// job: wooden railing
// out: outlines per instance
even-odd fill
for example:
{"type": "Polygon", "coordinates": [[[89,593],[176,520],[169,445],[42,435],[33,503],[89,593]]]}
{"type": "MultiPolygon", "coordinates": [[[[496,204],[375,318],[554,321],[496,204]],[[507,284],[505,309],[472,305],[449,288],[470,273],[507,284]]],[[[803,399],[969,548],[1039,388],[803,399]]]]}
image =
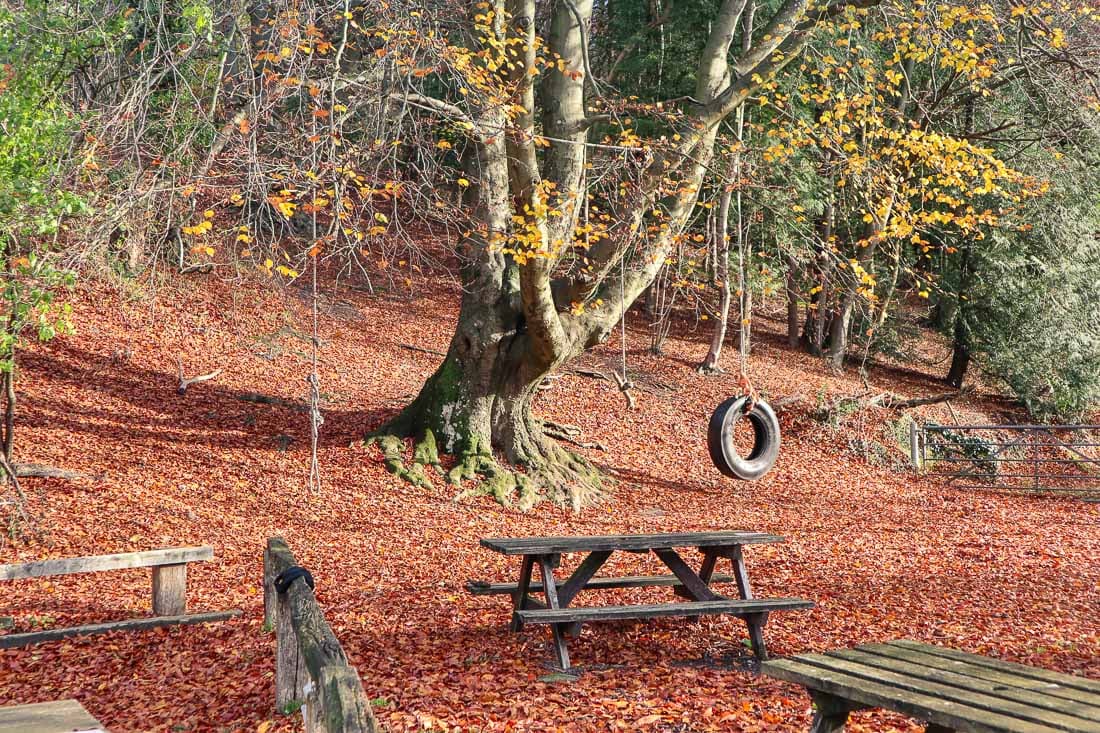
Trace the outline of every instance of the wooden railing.
{"type": "Polygon", "coordinates": [[[276,639],[276,665],[275,688],[276,707],[283,712],[291,712],[299,705],[307,733],[380,733],[356,669],[350,665],[344,651],[326,620],[311,588],[305,578],[294,579],[282,594],[276,591],[275,582],[281,573],[298,565],[284,538],[274,537],[268,540],[264,556],[264,597],[266,626],[274,630],[276,639]]]}

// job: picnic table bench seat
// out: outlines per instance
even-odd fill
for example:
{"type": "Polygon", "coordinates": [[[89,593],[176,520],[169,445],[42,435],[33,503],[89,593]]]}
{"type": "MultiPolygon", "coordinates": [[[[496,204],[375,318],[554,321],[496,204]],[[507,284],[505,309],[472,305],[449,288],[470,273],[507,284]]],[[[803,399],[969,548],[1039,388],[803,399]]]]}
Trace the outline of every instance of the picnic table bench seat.
{"type": "Polygon", "coordinates": [[[694,618],[704,615],[726,614],[737,616],[746,622],[754,654],[763,661],[767,655],[762,631],[770,612],[813,608],[813,602],[795,598],[754,598],[742,552],[742,546],[782,542],[783,537],[765,532],[733,531],[564,537],[493,538],[480,540],[482,546],[505,555],[523,556],[519,579],[516,583],[469,582],[466,589],[475,595],[510,595],[514,604],[510,628],[518,632],[526,623],[550,625],[559,667],[566,671],[570,665],[564,634],[578,633],[582,623],[675,616],[694,618]],[[670,585],[685,602],[634,605],[572,606],[572,602],[582,590],[670,585]],[[617,577],[597,577],[597,572],[614,552],[653,553],[671,571],[671,575],[637,575],[617,577]],[[586,556],[569,577],[559,582],[553,575],[565,553],[580,553],[586,556]],[[678,548],[696,548],[704,557],[697,571],[678,554],[678,548]],[[714,592],[713,584],[735,582],[740,598],[728,598],[714,592]],[[733,574],[715,574],[715,565],[721,558],[731,562],[733,574]],[[534,582],[533,569],[538,568],[542,582],[534,582]],[[536,592],[543,595],[542,599],[533,597],[536,592]]]}
{"type": "Polygon", "coordinates": [[[634,605],[529,609],[524,609],[514,612],[526,623],[541,624],[576,622],[628,620],[675,616],[689,616],[723,614],[741,616],[784,610],[810,609],[814,606],[812,602],[797,598],[744,599],[735,599],[642,605],[634,605]]]}
{"type": "Polygon", "coordinates": [[[1100,680],[1091,680],[922,643],[903,640],[765,662],[761,669],[765,674],[805,686],[817,707],[812,729],[813,733],[828,733],[842,729],[850,711],[879,706],[928,722],[928,732],[971,731],[982,733],[1100,733],[1100,680]]]}

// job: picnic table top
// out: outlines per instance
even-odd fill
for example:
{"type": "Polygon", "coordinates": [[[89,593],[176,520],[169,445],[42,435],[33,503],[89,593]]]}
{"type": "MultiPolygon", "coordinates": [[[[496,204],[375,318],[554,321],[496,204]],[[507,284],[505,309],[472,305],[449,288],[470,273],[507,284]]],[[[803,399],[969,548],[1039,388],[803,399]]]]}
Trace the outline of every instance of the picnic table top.
{"type": "Polygon", "coordinates": [[[1100,733],[1100,680],[1088,679],[937,646],[904,640],[881,644],[871,644],[819,654],[809,654],[763,663],[763,673],[802,685],[811,690],[865,706],[882,707],[956,730],[1009,731],[1016,733],[1041,733],[1064,731],[1100,733]]]}
{"type": "Polygon", "coordinates": [[[779,543],[785,540],[780,536],[763,532],[741,531],[710,531],[706,532],[618,535],[499,538],[487,538],[480,541],[482,546],[506,555],[537,555],[573,552],[626,550],[624,551],[642,551],[683,547],[718,547],[753,544],[779,543]]]}

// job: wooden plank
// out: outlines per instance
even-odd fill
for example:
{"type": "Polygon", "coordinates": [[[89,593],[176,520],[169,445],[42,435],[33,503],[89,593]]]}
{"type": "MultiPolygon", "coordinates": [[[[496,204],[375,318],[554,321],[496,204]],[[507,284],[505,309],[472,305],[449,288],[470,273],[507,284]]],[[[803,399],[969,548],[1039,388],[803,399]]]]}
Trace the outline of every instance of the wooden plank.
{"type": "Polygon", "coordinates": [[[965,652],[959,650],[906,640],[901,640],[890,643],[899,646],[991,668],[1093,693],[1100,694],[1100,681],[1038,668],[965,652]]]}
{"type": "MultiPolygon", "coordinates": [[[[513,611],[527,607],[530,599],[531,583],[531,578],[534,561],[534,556],[527,555],[522,558],[520,577],[518,583],[514,584],[515,588],[512,594],[513,598],[513,611]]],[[[510,630],[516,632],[522,630],[522,621],[514,613],[510,622],[510,630]]]]}
{"type": "Polygon", "coordinates": [[[966,689],[993,695],[1081,717],[1091,721],[1100,722],[1100,697],[1095,697],[1090,701],[1080,701],[1051,694],[1052,686],[1048,683],[1035,684],[1034,680],[994,672],[994,679],[989,679],[987,675],[975,676],[970,672],[977,671],[980,675],[983,668],[975,668],[969,665],[955,664],[950,659],[945,669],[944,659],[904,649],[892,648],[884,644],[847,650],[831,651],[826,654],[893,670],[966,689]],[[883,647],[883,653],[876,653],[873,647],[883,647]]]}
{"type": "MultiPolygon", "coordinates": [[[[520,610],[515,614],[525,621],[524,613],[542,613],[559,611],[560,607],[551,559],[547,555],[543,555],[538,558],[545,594],[547,609],[527,611],[520,610]]],[[[552,627],[553,642],[560,669],[564,672],[570,668],[570,662],[562,624],[554,623],[552,627]]]]}
{"type": "Polygon", "coordinates": [[[314,698],[315,704],[307,705],[302,714],[306,717],[305,729],[307,733],[378,733],[369,700],[363,693],[362,683],[354,667],[324,667],[320,679],[310,693],[310,697],[314,698]]]}
{"type": "MultiPolygon", "coordinates": [[[[584,590],[594,590],[641,587],[675,586],[682,587],[681,581],[673,575],[645,575],[647,576],[593,577],[585,585],[584,590]]],[[[470,580],[466,584],[466,590],[475,595],[513,595],[517,589],[517,583],[491,583],[470,580]]],[[[722,573],[713,573],[709,583],[727,583],[734,582],[734,576],[722,573]]],[[[541,583],[532,582],[529,587],[531,593],[544,592],[541,583]]]]}
{"type": "Polygon", "coordinates": [[[213,549],[209,546],[202,547],[168,548],[136,552],[74,558],[62,558],[23,563],[0,565],[0,581],[26,578],[95,572],[142,567],[148,567],[211,560],[213,556],[213,549]]]}
{"type": "Polygon", "coordinates": [[[908,674],[904,671],[885,667],[868,665],[858,661],[835,656],[809,654],[796,657],[801,662],[890,686],[898,689],[962,703],[991,712],[1037,723],[1066,731],[1085,733],[1100,733],[1100,724],[1070,715],[1025,703],[908,674]]]}
{"type": "Polygon", "coordinates": [[[624,535],[550,537],[490,538],[480,540],[482,546],[507,555],[522,554],[539,554],[598,551],[603,550],[645,551],[661,548],[730,546],[735,545],[776,543],[785,541],[781,536],[767,533],[743,531],[720,531],[716,532],[624,535]]]}
{"type": "Polygon", "coordinates": [[[138,631],[167,626],[219,622],[241,615],[241,610],[230,610],[226,611],[201,613],[173,616],[153,617],[101,623],[0,636],[0,648],[15,648],[43,642],[53,641],[74,636],[102,634],[118,631],[138,631]]]}
{"type": "Polygon", "coordinates": [[[949,669],[966,675],[1012,687],[1037,690],[1055,697],[1076,701],[1092,705],[1096,700],[1096,695],[1090,692],[1028,677],[969,662],[926,653],[890,643],[866,645],[857,648],[862,650],[895,658],[905,658],[942,669],[949,669]]]}
{"type": "Polygon", "coordinates": [[[687,616],[709,614],[743,615],[770,611],[807,609],[815,606],[812,602],[794,598],[776,598],[778,599],[724,600],[646,605],[603,606],[593,607],[573,607],[558,609],[537,609],[517,611],[525,623],[546,623],[550,624],[579,621],[585,622],[623,620],[675,616],[687,616]]]}
{"type": "Polygon", "coordinates": [[[107,733],[101,724],[85,710],[78,701],[71,699],[59,701],[0,707],[0,733],[69,733],[77,731],[84,733],[107,733]]]}
{"type": "Polygon", "coordinates": [[[753,593],[749,579],[747,569],[744,560],[742,549],[739,545],[731,548],[727,556],[733,565],[735,578],[737,583],[740,596],[743,599],[749,599],[753,598],[753,593]]]}
{"type": "Polygon", "coordinates": [[[804,686],[808,689],[867,706],[884,708],[965,733],[1054,733],[1060,729],[1010,717],[960,703],[941,699],[937,697],[898,689],[892,686],[829,670],[804,662],[801,657],[764,662],[760,668],[764,674],[804,686]]]}

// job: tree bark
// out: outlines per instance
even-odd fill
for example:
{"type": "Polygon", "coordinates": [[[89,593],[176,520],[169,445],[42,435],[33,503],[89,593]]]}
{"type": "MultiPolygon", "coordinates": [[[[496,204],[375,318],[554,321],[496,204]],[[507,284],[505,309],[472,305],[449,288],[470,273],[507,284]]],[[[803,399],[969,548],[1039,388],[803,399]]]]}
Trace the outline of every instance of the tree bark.
{"type": "Polygon", "coordinates": [[[957,389],[962,387],[971,359],[970,352],[965,342],[957,338],[954,344],[951,366],[945,381],[951,386],[957,389]]]}
{"type": "MultiPolygon", "coordinates": [[[[730,308],[732,297],[729,273],[730,242],[729,237],[729,214],[733,187],[737,187],[736,203],[737,209],[737,234],[739,258],[739,280],[741,287],[738,292],[739,302],[739,343],[744,340],[747,326],[743,321],[747,318],[744,267],[744,225],[742,215],[742,199],[740,190],[742,174],[742,149],[744,137],[744,106],[737,108],[735,129],[737,148],[731,155],[732,182],[723,187],[716,236],[716,279],[719,290],[719,300],[711,345],[705,358],[698,368],[699,373],[710,374],[721,373],[720,358],[728,329],[730,308]]],[[[727,34],[721,36],[727,47],[739,22],[742,30],[742,54],[747,54],[752,48],[752,29],[756,0],[743,0],[732,4],[721,21],[732,23],[727,34]]],[[[716,57],[709,73],[718,75],[728,84],[728,69],[724,58],[716,57]]],[[[713,96],[714,90],[701,86],[698,91],[713,96]]]]}

